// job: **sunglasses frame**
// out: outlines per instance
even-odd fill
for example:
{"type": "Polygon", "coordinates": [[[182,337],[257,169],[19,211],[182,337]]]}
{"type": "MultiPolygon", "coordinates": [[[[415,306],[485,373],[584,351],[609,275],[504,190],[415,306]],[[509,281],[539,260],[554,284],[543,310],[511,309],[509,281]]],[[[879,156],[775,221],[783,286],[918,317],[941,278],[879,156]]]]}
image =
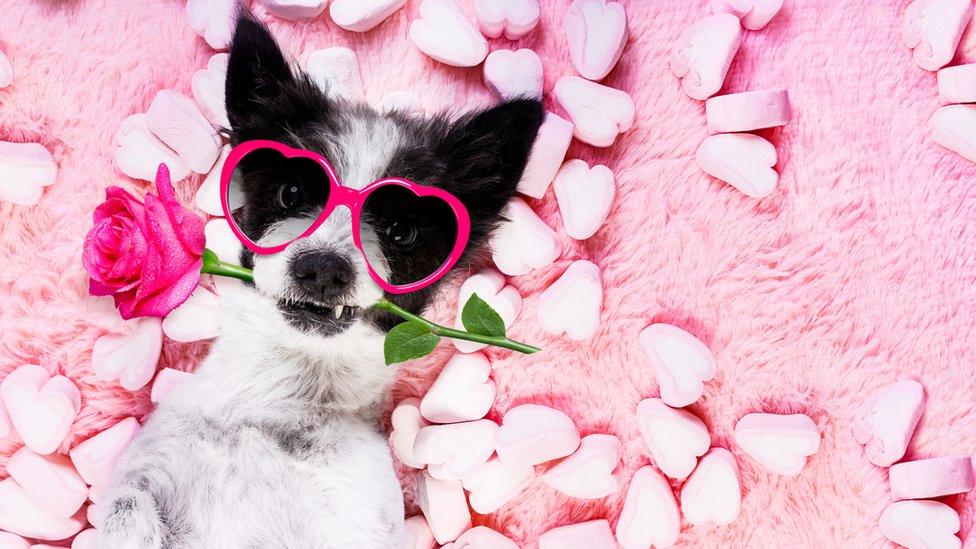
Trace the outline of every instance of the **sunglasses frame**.
{"type": "Polygon", "coordinates": [[[250,140],[233,147],[222,168],[220,185],[221,203],[224,215],[232,231],[242,244],[257,255],[268,255],[280,252],[291,244],[312,234],[331,214],[340,205],[346,206],[351,212],[353,241],[365,261],[370,277],[384,290],[393,294],[403,294],[423,289],[443,277],[460,259],[467,245],[470,234],[470,218],[465,206],[454,195],[440,188],[416,183],[402,178],[386,178],[375,181],[361,189],[342,186],[331,164],[316,152],[293,148],[275,141],[265,140],[250,140]],[[321,213],[303,233],[283,244],[267,247],[255,243],[243,233],[232,216],[229,201],[229,193],[232,176],[240,161],[249,154],[263,148],[278,152],[286,158],[305,158],[313,160],[321,167],[330,187],[328,199],[321,213]],[[445,261],[431,274],[419,281],[406,284],[395,285],[386,281],[376,272],[363,248],[360,236],[360,225],[362,209],[368,198],[375,190],[392,185],[404,187],[418,197],[435,197],[445,202],[452,210],[457,221],[457,233],[453,249],[445,261]]]}

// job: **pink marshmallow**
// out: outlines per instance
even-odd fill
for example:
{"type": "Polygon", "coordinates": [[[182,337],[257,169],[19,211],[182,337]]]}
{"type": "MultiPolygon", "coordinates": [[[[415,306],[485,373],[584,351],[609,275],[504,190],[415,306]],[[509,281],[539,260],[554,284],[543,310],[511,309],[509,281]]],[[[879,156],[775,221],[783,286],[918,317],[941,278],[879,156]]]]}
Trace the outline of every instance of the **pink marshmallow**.
{"type": "Polygon", "coordinates": [[[545,194],[561,166],[571,142],[574,132],[573,124],[554,114],[548,112],[538,132],[527,163],[517,187],[519,193],[535,198],[542,198],[545,194]]]}
{"type": "Polygon", "coordinates": [[[92,367],[96,376],[105,381],[112,381],[118,379],[120,386],[134,392],[149,383],[155,373],[162,347],[162,323],[160,319],[151,317],[144,317],[125,321],[126,334],[107,334],[100,337],[95,342],[92,353],[92,367]]]}
{"type": "Polygon", "coordinates": [[[12,441],[19,438],[14,430],[7,413],[6,408],[3,404],[2,397],[0,397],[0,440],[5,440],[12,441]]]}
{"type": "Polygon", "coordinates": [[[561,167],[555,178],[554,189],[566,234],[575,240],[584,240],[596,233],[603,224],[609,214],[616,192],[614,176],[611,170],[603,165],[589,166],[584,160],[570,160],[561,167]]]}
{"type": "Polygon", "coordinates": [[[45,368],[35,365],[23,365],[6,376],[0,385],[0,393],[11,424],[27,447],[39,454],[45,455],[54,452],[64,440],[80,408],[80,394],[77,388],[69,379],[62,376],[51,376],[45,368]]]}
{"type": "Polygon", "coordinates": [[[227,49],[231,42],[239,9],[249,9],[250,0],[188,0],[186,7],[187,20],[190,28],[205,40],[213,49],[220,50],[227,49]]]}
{"type": "Polygon", "coordinates": [[[555,528],[544,533],[538,539],[538,549],[616,549],[617,545],[607,520],[599,519],[555,528]]]}
{"type": "Polygon", "coordinates": [[[503,33],[508,40],[518,40],[533,30],[539,21],[540,13],[539,0],[474,0],[475,13],[481,33],[490,38],[499,38],[503,33]]]}
{"type": "Polygon", "coordinates": [[[930,119],[929,123],[932,131],[932,140],[944,147],[958,154],[972,162],[976,162],[976,104],[967,104],[963,105],[949,105],[937,109],[930,119]]]}
{"type": "MultiPolygon", "coordinates": [[[[222,217],[216,217],[207,222],[204,229],[206,247],[216,253],[218,257],[233,262],[240,254],[242,245],[233,232],[227,220],[222,217]]],[[[216,320],[215,316],[219,315],[219,310],[209,309],[204,311],[208,317],[205,326],[209,332],[219,331],[219,325],[216,326],[212,323],[216,320]]],[[[221,288],[221,281],[226,282],[227,277],[214,277],[215,288],[219,295],[221,288]]],[[[195,335],[191,332],[184,335],[189,336],[195,335]]],[[[198,330],[196,335],[201,334],[198,330]]]]}
{"type": "Polygon", "coordinates": [[[503,99],[511,99],[521,97],[529,97],[538,98],[542,96],[543,78],[543,68],[542,61],[536,53],[528,49],[521,49],[516,51],[508,50],[496,50],[490,53],[486,59],[483,67],[485,84],[497,95],[503,99]]]}
{"type": "Polygon", "coordinates": [[[484,419],[476,421],[427,426],[420,429],[414,442],[413,451],[415,457],[418,461],[428,464],[428,471],[434,478],[448,480],[459,480],[474,471],[488,460],[494,452],[494,438],[499,426],[491,420],[484,419]]]}
{"type": "Polygon", "coordinates": [[[37,143],[16,143],[0,141],[0,200],[6,200],[14,204],[28,206],[37,204],[43,193],[44,188],[53,184],[57,175],[58,167],[54,158],[44,146],[37,143]]]}
{"type": "Polygon", "coordinates": [[[374,28],[399,10],[406,4],[406,0],[333,0],[330,8],[330,15],[334,23],[345,30],[356,32],[366,32],[374,28]]]}
{"type": "Polygon", "coordinates": [[[67,457],[60,455],[40,456],[25,446],[13,454],[7,464],[7,472],[24,490],[33,501],[45,511],[57,517],[68,518],[75,514],[88,497],[88,488],[67,457]]]}
{"type": "Polygon", "coordinates": [[[924,70],[935,71],[946,65],[952,60],[963,33],[972,15],[972,0],[915,0],[906,7],[903,15],[901,32],[904,44],[914,51],[914,58],[917,65],[924,70]]]}
{"type": "MultiPolygon", "coordinates": [[[[195,201],[197,208],[212,216],[217,216],[219,217],[224,215],[221,203],[220,190],[220,179],[224,164],[232,148],[226,144],[222,149],[217,161],[198,189],[195,196],[195,201]]],[[[219,257],[225,257],[218,254],[219,257]]]]}
{"type": "Polygon", "coordinates": [[[214,55],[209,59],[207,68],[194,73],[191,80],[191,88],[193,97],[199,105],[206,116],[211,122],[224,128],[230,128],[230,123],[227,117],[225,95],[225,87],[227,68],[229,57],[228,53],[219,53],[214,55]]]}
{"type": "Polygon", "coordinates": [[[767,89],[716,96],[708,99],[705,104],[709,130],[713,133],[743,132],[786,125],[791,117],[790,103],[787,91],[783,89],[767,89]]]}
{"type": "Polygon", "coordinates": [[[507,466],[514,468],[532,466],[563,457],[572,454],[580,446],[580,436],[572,420],[562,412],[546,406],[530,404],[513,407],[504,415],[502,424],[496,433],[495,446],[500,461],[507,466]]]}
{"type": "Polygon", "coordinates": [[[969,456],[955,456],[925,459],[899,463],[892,465],[888,472],[890,485],[893,499],[925,499],[970,492],[974,486],[974,477],[972,461],[969,456]]]}
{"type": "Polygon", "coordinates": [[[486,356],[480,352],[471,354],[456,354],[448,362],[421,401],[420,408],[422,414],[427,420],[437,423],[451,423],[477,420],[483,418],[494,403],[495,395],[495,384],[490,378],[491,364],[486,356]]]}
{"type": "MultiPolygon", "coordinates": [[[[460,329],[464,328],[461,320],[463,308],[472,295],[476,294],[496,311],[502,319],[506,329],[511,327],[520,314],[522,306],[522,298],[515,286],[507,285],[504,276],[500,273],[492,269],[485,269],[467,278],[461,285],[457,304],[455,326],[460,329]]],[[[485,344],[455,339],[451,341],[461,353],[473,353],[488,346],[485,344]]]]}
{"type": "Polygon", "coordinates": [[[660,395],[663,402],[672,407],[684,407],[697,401],[702,395],[705,381],[711,380],[717,370],[717,365],[714,357],[706,345],[691,334],[679,328],[666,324],[652,324],[640,332],[639,341],[656,375],[660,388],[660,395]]]}
{"type": "Polygon", "coordinates": [[[341,97],[354,101],[361,101],[365,95],[357,56],[351,49],[344,47],[332,47],[313,51],[305,59],[305,70],[322,90],[327,92],[330,97],[341,97]]]}
{"type": "Polygon", "coordinates": [[[682,513],[686,521],[695,526],[710,523],[721,525],[731,524],[738,517],[741,506],[741,491],[738,466],[733,456],[728,450],[721,448],[713,448],[701,460],[698,466],[682,487],[680,495],[682,513]]]}
{"type": "Polygon", "coordinates": [[[426,519],[423,515],[418,515],[406,519],[404,524],[406,541],[405,549],[433,549],[436,544],[435,540],[426,519]]]}
{"type": "Polygon", "coordinates": [[[614,143],[618,135],[627,131],[632,127],[635,117],[635,104],[628,93],[574,76],[567,76],[557,81],[553,93],[555,99],[572,120],[574,125],[574,135],[578,140],[596,147],[608,147],[614,143]]]}
{"type": "Polygon", "coordinates": [[[976,103],[976,63],[956,66],[948,67],[938,70],[937,77],[940,102],[943,104],[976,103]]]}
{"type": "Polygon", "coordinates": [[[417,494],[417,503],[426,519],[435,539],[438,543],[443,544],[453,541],[471,526],[471,519],[464,493],[460,481],[442,480],[435,479],[426,471],[422,471],[418,473],[417,494]]]}
{"type": "Polygon", "coordinates": [[[462,487],[469,491],[469,502],[474,511],[481,514],[488,514],[493,513],[499,509],[507,502],[520,493],[524,487],[534,476],[534,467],[530,466],[518,467],[509,467],[503,464],[496,456],[487,461],[462,479],[462,487]]]}
{"type": "Polygon", "coordinates": [[[124,120],[116,135],[116,143],[118,147],[115,152],[115,161],[120,171],[131,178],[154,182],[159,164],[166,164],[170,171],[171,180],[175,183],[187,177],[191,171],[187,165],[177,154],[161,141],[149,130],[145,114],[141,113],[130,116],[124,120]]]}
{"type": "Polygon", "coordinates": [[[328,4],[328,0],[261,0],[261,2],[270,13],[282,18],[292,20],[299,20],[315,18],[325,10],[328,4]]]}
{"type": "Polygon", "coordinates": [[[518,276],[549,265],[558,258],[562,250],[561,244],[555,232],[522,200],[516,197],[510,200],[505,209],[503,215],[507,220],[495,232],[490,241],[490,246],[494,263],[502,273],[511,276],[518,276]]]}
{"type": "Polygon", "coordinates": [[[693,99],[704,100],[717,93],[722,88],[726,75],[742,39],[739,18],[725,12],[707,17],[689,27],[680,34],[671,52],[670,67],[673,74],[681,80],[682,87],[687,95],[693,99]]]}
{"type": "Polygon", "coordinates": [[[631,480],[615,532],[616,538],[623,549],[647,549],[652,546],[658,548],[669,547],[675,544],[680,531],[681,519],[675,498],[667,479],[648,465],[639,469],[631,480]]]}
{"type": "Polygon", "coordinates": [[[156,404],[163,400],[176,385],[193,376],[192,373],[182,371],[169,368],[163,368],[156,376],[151,389],[150,398],[151,402],[156,404]]]}
{"type": "Polygon", "coordinates": [[[797,476],[806,465],[808,457],[816,453],[820,446],[820,434],[815,423],[808,416],[801,414],[784,415],[767,413],[751,413],[741,418],[735,425],[735,441],[750,457],[772,472],[787,476],[797,476]]]}
{"type": "Polygon", "coordinates": [[[594,81],[602,80],[614,67],[620,58],[626,44],[628,36],[627,20],[624,7],[621,3],[602,0],[574,0],[566,11],[563,21],[563,25],[573,65],[584,78],[594,81]]]}
{"type": "Polygon", "coordinates": [[[940,502],[925,500],[911,500],[892,503],[884,511],[879,520],[879,526],[883,535],[893,542],[909,549],[959,549],[962,541],[955,535],[960,529],[960,521],[957,512],[950,507],[940,502]]]}
{"type": "Polygon", "coordinates": [[[454,549],[519,549],[518,545],[508,537],[492,529],[485,526],[477,526],[461,534],[454,543],[454,549]]]}
{"type": "Polygon", "coordinates": [[[783,0],[712,0],[711,4],[714,13],[731,13],[740,19],[743,27],[750,30],[760,30],[768,24],[782,8],[783,0]]]}
{"type": "Polygon", "coordinates": [[[664,474],[672,478],[683,480],[692,472],[697,464],[699,456],[704,455],[708,451],[711,441],[710,435],[703,421],[689,411],[679,408],[672,408],[656,397],[640,401],[636,409],[637,423],[644,441],[655,463],[664,474]]]}
{"type": "Polygon", "coordinates": [[[86,509],[86,517],[89,524],[96,528],[103,528],[103,516],[100,512],[100,507],[95,503],[89,505],[86,509]]]}
{"type": "Polygon", "coordinates": [[[186,301],[167,315],[162,322],[162,330],[169,339],[179,342],[192,342],[213,339],[219,335],[220,317],[219,299],[217,295],[201,286],[197,286],[186,301]]]}
{"type": "Polygon", "coordinates": [[[188,97],[172,90],[163,90],[158,92],[146,112],[146,122],[149,129],[164,143],[179,155],[194,172],[202,174],[209,172],[219,156],[222,144],[218,135],[209,121],[196,104],[188,97]]]}
{"type": "Polygon", "coordinates": [[[65,539],[79,532],[86,524],[82,511],[72,517],[64,518],[53,515],[47,512],[35,503],[19,484],[10,477],[0,482],[0,530],[26,537],[44,540],[60,540],[65,539]]]}
{"type": "Polygon", "coordinates": [[[120,421],[111,427],[95,435],[80,443],[70,450],[69,454],[74,465],[81,477],[90,485],[105,485],[111,477],[112,472],[119,457],[140,429],[140,424],[135,418],[130,417],[120,421]]]}
{"type": "Polygon", "coordinates": [[[778,184],[779,176],[774,167],[777,161],[776,149],[770,142],[759,136],[745,133],[728,133],[709,136],[703,141],[696,153],[696,162],[705,173],[729,184],[751,198],[762,199],[772,194],[778,184]]]}
{"type": "Polygon", "coordinates": [[[863,403],[855,413],[853,429],[855,440],[864,446],[865,454],[870,462],[881,467],[888,467],[903,457],[924,409],[925,395],[922,385],[916,381],[904,378],[876,392],[863,403]]]}
{"type": "Polygon", "coordinates": [[[582,499],[600,499],[618,491],[619,480],[613,473],[619,463],[622,446],[617,436],[602,434],[591,434],[582,438],[579,448],[571,455],[547,471],[542,478],[545,483],[558,491],[570,496],[582,499]]]}
{"type": "Polygon", "coordinates": [[[419,407],[420,403],[419,399],[413,398],[407,398],[400,402],[393,411],[391,417],[392,428],[389,438],[389,443],[393,453],[401,463],[412,468],[423,468],[424,464],[414,454],[413,449],[416,437],[421,428],[428,426],[428,422],[422,417],[419,407]]]}
{"type": "Polygon", "coordinates": [[[560,277],[539,296],[538,309],[539,325],[547,332],[554,335],[566,334],[569,338],[578,341],[585,341],[591,338],[599,328],[603,297],[603,290],[599,268],[588,260],[579,260],[573,262],[560,277]]]}
{"type": "Polygon", "coordinates": [[[30,545],[25,539],[18,535],[12,533],[0,531],[0,549],[29,549],[30,545]]]}
{"type": "Polygon", "coordinates": [[[76,535],[72,541],[71,549],[98,549],[99,543],[99,535],[97,530],[93,528],[89,528],[76,535]]]}
{"type": "Polygon", "coordinates": [[[488,45],[486,40],[470,21],[456,0],[422,0],[418,9],[419,17],[411,23],[409,34],[412,41],[423,53],[436,60],[452,66],[463,67],[472,67],[481,63],[488,54],[488,45]]]}

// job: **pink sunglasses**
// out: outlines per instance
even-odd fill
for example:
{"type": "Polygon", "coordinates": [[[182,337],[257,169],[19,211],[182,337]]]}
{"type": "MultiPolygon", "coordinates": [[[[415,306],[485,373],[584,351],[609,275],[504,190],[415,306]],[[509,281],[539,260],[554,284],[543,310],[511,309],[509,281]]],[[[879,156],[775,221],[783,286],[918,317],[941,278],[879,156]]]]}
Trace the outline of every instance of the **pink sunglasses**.
{"type": "Polygon", "coordinates": [[[426,288],[445,275],[460,259],[470,236],[470,220],[466,207],[454,196],[441,188],[417,184],[402,178],[380,179],[359,190],[340,185],[332,165],[318,153],[294,148],[270,140],[252,140],[240,144],[231,151],[222,169],[220,191],[223,211],[234,234],[249,250],[261,255],[278,253],[297,240],[307,237],[325,222],[337,206],[343,205],[350,209],[353,241],[365,260],[369,274],[383,290],[397,295],[426,288]],[[432,244],[442,239],[424,239],[414,225],[399,221],[393,222],[388,231],[400,224],[399,231],[409,231],[390,240],[388,246],[401,246],[394,251],[412,264],[416,280],[386,280],[373,266],[396,262],[397,257],[375,256],[362,245],[362,216],[380,216],[391,208],[396,209],[397,219],[409,219],[420,223],[429,231],[456,231],[453,244],[439,250],[432,244]],[[250,176],[271,181],[259,186],[263,193],[275,188],[275,195],[266,197],[287,217],[287,223],[272,225],[270,231],[249,229],[255,234],[249,235],[244,227],[250,226],[239,208],[243,179],[250,176]],[[328,185],[318,185],[323,175],[328,185]],[[417,250],[409,248],[419,243],[417,250]],[[409,246],[404,245],[409,237],[409,246]]]}

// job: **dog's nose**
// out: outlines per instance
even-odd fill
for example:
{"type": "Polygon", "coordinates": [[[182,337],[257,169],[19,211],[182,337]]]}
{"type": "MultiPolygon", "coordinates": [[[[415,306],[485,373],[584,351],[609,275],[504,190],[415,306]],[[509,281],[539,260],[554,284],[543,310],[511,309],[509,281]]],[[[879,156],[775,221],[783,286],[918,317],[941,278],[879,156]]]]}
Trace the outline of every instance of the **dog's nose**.
{"type": "Polygon", "coordinates": [[[341,296],[346,293],[355,276],[352,264],[344,257],[334,252],[314,251],[308,251],[297,255],[291,262],[290,267],[293,277],[301,289],[317,299],[328,301],[341,296]]]}

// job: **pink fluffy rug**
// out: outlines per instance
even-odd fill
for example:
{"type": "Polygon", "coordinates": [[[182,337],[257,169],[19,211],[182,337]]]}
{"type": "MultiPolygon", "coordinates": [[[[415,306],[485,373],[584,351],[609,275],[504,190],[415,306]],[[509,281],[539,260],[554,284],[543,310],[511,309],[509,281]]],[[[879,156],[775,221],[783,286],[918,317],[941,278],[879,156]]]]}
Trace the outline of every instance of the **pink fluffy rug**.
{"type": "MultiPolygon", "coordinates": [[[[583,433],[610,432],[624,441],[623,479],[650,461],[633,421],[636,402],[657,393],[657,385],[635,337],[649,322],[670,322],[699,336],[716,354],[720,371],[692,410],[706,421],[716,445],[730,447],[739,458],[744,495],[742,514],[731,527],[684,527],[679,542],[694,547],[876,547],[885,543],[875,523],[889,499],[886,471],[869,465],[851,434],[851,414],[868,392],[901,376],[919,377],[928,392],[928,407],[910,450],[910,457],[976,453],[976,166],[930,142],[926,121],[937,105],[934,74],[917,69],[897,33],[904,1],[790,2],[763,32],[747,32],[726,86],[730,91],[780,86],[790,91],[795,116],[788,127],[768,133],[779,153],[780,186],[770,198],[755,201],[701,173],[693,155],[706,133],[702,103],[688,99],[668,71],[667,52],[680,30],[710,12],[706,0],[627,1],[631,37],[621,62],[605,83],[629,91],[637,103],[637,124],[609,150],[574,145],[569,156],[609,165],[617,176],[619,192],[609,220],[598,234],[582,244],[563,239],[567,249],[556,265],[511,281],[527,299],[512,336],[545,346],[533,357],[496,353],[493,372],[500,391],[492,419],[517,403],[552,404],[572,416],[583,433]],[[730,436],[735,420],[752,411],[803,412],[816,420],[824,444],[799,477],[789,479],[767,473],[735,448],[730,436]],[[537,294],[577,258],[588,258],[601,266],[606,293],[601,328],[592,340],[582,344],[548,336],[536,326],[537,294]]],[[[0,0],[0,47],[14,62],[15,82],[0,92],[0,140],[40,142],[53,152],[60,166],[58,179],[35,208],[0,203],[0,377],[23,363],[38,363],[72,378],[83,391],[83,408],[64,449],[126,415],[149,413],[148,388],[133,394],[93,376],[90,364],[91,343],[116,323],[110,303],[88,297],[79,253],[92,210],[112,183],[143,193],[145,185],[122,176],[112,161],[114,135],[124,117],[144,110],[157,90],[169,87],[188,94],[191,73],[203,67],[212,50],[186,26],[182,2],[175,0],[0,0]]],[[[255,9],[295,57],[318,47],[347,44],[358,53],[368,97],[372,102],[397,89],[414,90],[431,110],[491,101],[478,69],[453,69],[425,58],[406,37],[416,2],[364,36],[339,30],[327,17],[294,24],[255,9]]],[[[566,498],[538,481],[501,511],[475,520],[495,527],[528,547],[548,528],[594,518],[617,519],[623,494],[594,502],[566,498]]],[[[546,64],[546,89],[572,70],[560,26],[566,0],[544,1],[541,27],[517,45],[497,39],[493,46],[535,48],[546,64]]],[[[451,351],[445,344],[434,356],[402,368],[394,398],[423,393],[451,351]]],[[[161,365],[192,371],[206,351],[206,344],[166,343],[161,365]]],[[[976,495],[947,498],[962,517],[962,535],[967,537],[976,518],[976,495]]],[[[562,227],[552,194],[532,204],[554,228],[562,227]]],[[[434,315],[445,322],[451,315],[457,289],[446,291],[434,315]]],[[[198,176],[179,185],[186,204],[201,181],[198,176]]],[[[405,478],[409,508],[413,508],[412,481],[405,478]]],[[[0,456],[14,450],[0,442],[0,456]]]]}

